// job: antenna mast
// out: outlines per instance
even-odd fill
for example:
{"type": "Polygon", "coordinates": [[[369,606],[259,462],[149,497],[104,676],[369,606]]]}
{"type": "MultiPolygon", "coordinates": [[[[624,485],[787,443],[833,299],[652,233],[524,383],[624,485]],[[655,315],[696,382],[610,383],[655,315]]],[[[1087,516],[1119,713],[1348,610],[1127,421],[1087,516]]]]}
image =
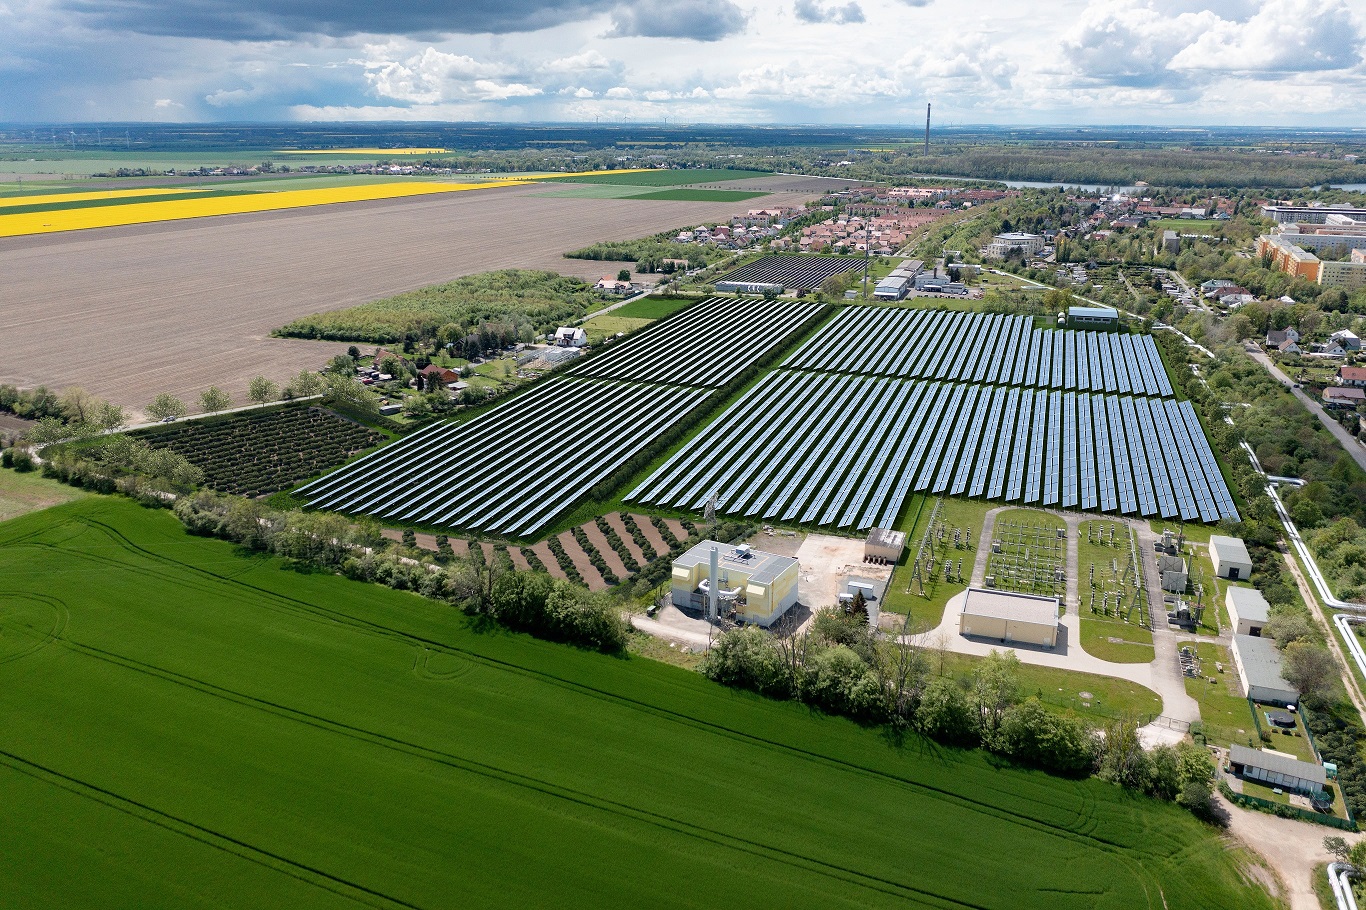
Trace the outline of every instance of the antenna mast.
{"type": "Polygon", "coordinates": [[[929,157],[930,126],[931,104],[927,103],[926,121],[923,153],[924,157],[929,157]]]}

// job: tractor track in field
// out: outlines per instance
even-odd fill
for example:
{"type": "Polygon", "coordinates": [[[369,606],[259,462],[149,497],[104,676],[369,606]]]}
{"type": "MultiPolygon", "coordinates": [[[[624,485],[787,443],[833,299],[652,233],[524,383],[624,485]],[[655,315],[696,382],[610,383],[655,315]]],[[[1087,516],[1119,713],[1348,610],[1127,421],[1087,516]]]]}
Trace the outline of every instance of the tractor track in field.
{"type": "MultiPolygon", "coordinates": [[[[940,787],[758,735],[546,672],[359,618],[193,565],[151,551],[129,540],[119,529],[88,516],[80,522],[102,533],[126,551],[158,563],[176,566],[193,575],[252,591],[279,610],[346,627],[358,632],[459,656],[489,667],[524,676],[631,710],[635,710],[703,732],[781,752],[823,766],[860,777],[871,778],[914,793],[1029,830],[1101,850],[1126,867],[1145,888],[1146,905],[1154,907],[1149,871],[1127,855],[1128,846],[1105,838],[1101,833],[1080,833],[1084,824],[1094,832],[1093,801],[1084,797],[1075,827],[1063,827],[983,799],[977,799],[940,787]]],[[[128,564],[82,552],[83,557],[129,569],[128,564]]],[[[60,550],[54,546],[38,544],[45,549],[60,550]]]]}

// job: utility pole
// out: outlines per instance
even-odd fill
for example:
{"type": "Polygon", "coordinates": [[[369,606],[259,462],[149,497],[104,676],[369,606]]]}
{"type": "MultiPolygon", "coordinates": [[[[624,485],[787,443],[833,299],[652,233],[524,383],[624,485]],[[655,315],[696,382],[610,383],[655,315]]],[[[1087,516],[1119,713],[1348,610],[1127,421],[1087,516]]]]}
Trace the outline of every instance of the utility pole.
{"type": "Polygon", "coordinates": [[[930,126],[931,103],[927,103],[926,121],[923,152],[924,157],[929,157],[930,126]]]}

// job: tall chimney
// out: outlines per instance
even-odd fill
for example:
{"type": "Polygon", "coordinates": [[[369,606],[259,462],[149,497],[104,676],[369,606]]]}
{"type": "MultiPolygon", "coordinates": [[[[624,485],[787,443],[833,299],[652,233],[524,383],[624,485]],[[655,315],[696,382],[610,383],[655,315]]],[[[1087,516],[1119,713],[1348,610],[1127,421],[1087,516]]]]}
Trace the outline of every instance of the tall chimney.
{"type": "Polygon", "coordinates": [[[929,157],[930,126],[931,104],[927,102],[927,108],[925,132],[924,143],[924,156],[929,157]]]}

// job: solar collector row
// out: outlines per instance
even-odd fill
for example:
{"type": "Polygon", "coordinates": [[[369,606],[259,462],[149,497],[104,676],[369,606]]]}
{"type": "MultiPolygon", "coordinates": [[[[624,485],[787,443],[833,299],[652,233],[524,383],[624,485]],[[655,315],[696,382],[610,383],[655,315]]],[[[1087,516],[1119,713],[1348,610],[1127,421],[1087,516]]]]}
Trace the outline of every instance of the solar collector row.
{"type": "Polygon", "coordinates": [[[1151,337],[1112,333],[1035,329],[1029,317],[887,307],[852,306],[845,309],[785,361],[784,366],[797,369],[1037,387],[1172,397],[1171,386],[1151,337]]]}
{"type": "Polygon", "coordinates": [[[778,284],[790,289],[808,290],[818,288],[828,277],[862,268],[865,262],[860,258],[845,258],[811,255],[768,255],[742,266],[723,276],[719,281],[743,283],[778,284]]]}
{"type": "Polygon", "coordinates": [[[467,422],[437,424],[320,479],[300,490],[314,507],[440,527],[456,527],[520,538],[540,530],[711,394],[710,390],[620,383],[614,381],[560,377],[542,383],[529,392],[467,422]]]}
{"type": "Polygon", "coordinates": [[[716,297],[692,306],[676,316],[649,327],[571,369],[571,374],[647,382],[715,387],[722,386],[787,339],[821,311],[820,304],[784,300],[764,301],[716,297]]]}
{"type": "Polygon", "coordinates": [[[1187,404],[1052,390],[1009,389],[855,376],[778,371],[761,381],[735,406],[626,496],[629,500],[693,510],[717,493],[724,513],[860,530],[893,522],[911,492],[948,493],[1092,510],[1211,521],[1237,514],[1207,443],[1191,438],[1187,404]]]}

